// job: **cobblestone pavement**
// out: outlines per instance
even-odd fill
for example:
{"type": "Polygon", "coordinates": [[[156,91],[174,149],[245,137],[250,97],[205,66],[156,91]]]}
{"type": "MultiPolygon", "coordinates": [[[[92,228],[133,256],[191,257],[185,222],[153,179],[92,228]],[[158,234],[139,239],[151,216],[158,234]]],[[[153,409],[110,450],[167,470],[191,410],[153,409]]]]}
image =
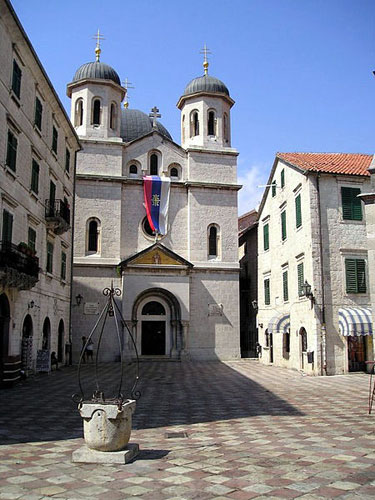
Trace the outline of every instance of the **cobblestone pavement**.
{"type": "MultiPolygon", "coordinates": [[[[238,362],[221,363],[163,362],[141,363],[141,385],[142,397],[137,404],[131,441],[139,443],[141,452],[132,464],[120,465],[72,464],[71,452],[83,444],[81,419],[70,397],[77,387],[76,368],[72,366],[48,375],[31,378],[15,388],[0,391],[0,499],[101,499],[110,500],[140,498],[153,500],[166,499],[273,499],[294,498],[308,500],[328,498],[347,499],[375,499],[375,415],[367,415],[368,376],[362,373],[333,377],[306,377],[297,372],[261,365],[254,361],[243,360],[238,362]]],[[[116,365],[103,366],[103,376],[107,381],[116,380],[116,365]]]]}

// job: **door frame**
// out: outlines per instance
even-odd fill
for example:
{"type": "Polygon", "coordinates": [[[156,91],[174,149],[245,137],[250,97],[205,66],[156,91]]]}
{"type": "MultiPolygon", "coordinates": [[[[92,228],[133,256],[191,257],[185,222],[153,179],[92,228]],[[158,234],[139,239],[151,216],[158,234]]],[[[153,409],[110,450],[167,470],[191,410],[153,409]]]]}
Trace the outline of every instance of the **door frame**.
{"type": "Polygon", "coordinates": [[[136,342],[138,353],[142,356],[142,334],[142,321],[165,321],[165,354],[161,356],[170,357],[171,353],[172,344],[172,340],[171,336],[172,334],[171,323],[171,313],[169,305],[162,297],[158,296],[154,296],[150,295],[141,300],[138,305],[137,310],[137,335],[136,342]],[[142,310],[144,306],[148,303],[154,301],[160,303],[164,307],[166,314],[164,315],[142,315],[142,310]]]}

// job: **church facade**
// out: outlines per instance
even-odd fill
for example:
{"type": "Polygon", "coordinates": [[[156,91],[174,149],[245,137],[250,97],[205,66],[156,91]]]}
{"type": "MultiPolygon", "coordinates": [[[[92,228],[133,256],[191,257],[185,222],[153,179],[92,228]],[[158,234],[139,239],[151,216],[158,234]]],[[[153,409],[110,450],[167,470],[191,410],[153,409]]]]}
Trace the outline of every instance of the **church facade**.
{"type": "MultiPolygon", "coordinates": [[[[80,66],[66,90],[71,100],[71,119],[83,147],[77,156],[73,302],[78,298],[72,309],[73,355],[77,362],[82,345],[82,337],[89,335],[106,300],[101,291],[112,283],[123,292],[118,303],[128,327],[132,333],[140,356],[179,359],[232,359],[240,357],[239,317],[239,275],[237,225],[237,151],[231,147],[230,110],[234,103],[224,83],[208,74],[208,61],[204,61],[205,75],[191,80],[177,104],[181,112],[181,145],[177,144],[157,118],[159,112],[155,107],[150,115],[127,107],[126,88],[122,87],[116,70],[99,61],[100,50],[97,46],[97,60],[80,66]],[[154,235],[147,220],[143,190],[143,177],[150,175],[170,178],[170,193],[167,231],[165,235],[154,235]]],[[[118,353],[114,331],[109,325],[103,337],[100,359],[105,362],[115,360],[118,353]]],[[[131,343],[124,330],[124,350],[132,354],[131,343]]]]}

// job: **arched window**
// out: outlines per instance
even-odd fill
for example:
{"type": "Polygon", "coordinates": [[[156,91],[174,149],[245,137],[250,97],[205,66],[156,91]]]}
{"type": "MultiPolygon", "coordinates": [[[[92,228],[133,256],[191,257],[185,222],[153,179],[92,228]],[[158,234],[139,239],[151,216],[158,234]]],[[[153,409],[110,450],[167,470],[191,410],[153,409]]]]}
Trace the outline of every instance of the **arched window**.
{"type": "Polygon", "coordinates": [[[307,346],[307,333],[304,327],[303,326],[300,330],[301,342],[301,347],[303,352],[307,352],[308,347],[307,346]]]}
{"type": "Polygon", "coordinates": [[[145,235],[150,236],[154,236],[154,234],[155,234],[151,228],[148,219],[146,215],[142,221],[142,228],[145,234],[145,235]]]}
{"type": "Polygon", "coordinates": [[[208,114],[208,135],[212,135],[212,136],[216,135],[215,130],[216,119],[215,118],[215,112],[213,111],[209,111],[208,114]]]}
{"type": "Polygon", "coordinates": [[[130,165],[129,169],[129,173],[132,174],[137,174],[137,166],[135,164],[131,164],[133,165],[130,165]]]}
{"type": "Polygon", "coordinates": [[[117,107],[115,103],[111,103],[110,114],[110,127],[113,131],[116,127],[117,113],[117,107]]]}
{"type": "Polygon", "coordinates": [[[176,167],[172,167],[170,171],[170,176],[173,177],[178,177],[178,169],[176,167]]]}
{"type": "Polygon", "coordinates": [[[229,138],[228,123],[228,117],[227,113],[224,113],[223,118],[223,132],[224,140],[225,142],[229,142],[229,138]]]}
{"type": "Polygon", "coordinates": [[[142,315],[164,315],[166,314],[164,306],[160,303],[156,301],[151,301],[144,305],[142,309],[142,315]]]}
{"type": "Polygon", "coordinates": [[[101,111],[101,104],[99,99],[94,99],[93,103],[93,107],[92,124],[95,125],[100,125],[101,111]]]}
{"type": "Polygon", "coordinates": [[[158,175],[158,157],[154,152],[150,157],[150,175],[158,175]]]}
{"type": "Polygon", "coordinates": [[[218,226],[213,224],[208,227],[208,257],[211,258],[217,258],[219,255],[219,230],[218,226]]]}
{"type": "Polygon", "coordinates": [[[48,350],[51,348],[50,347],[51,325],[48,317],[46,317],[43,326],[42,346],[43,351],[44,350],[48,350]]]}
{"type": "Polygon", "coordinates": [[[190,135],[191,137],[199,135],[199,116],[197,111],[193,111],[191,114],[190,129],[190,135]]]}
{"type": "Polygon", "coordinates": [[[92,253],[97,253],[99,250],[99,221],[96,219],[92,219],[88,222],[87,235],[87,252],[92,253]]]}
{"type": "Polygon", "coordinates": [[[74,123],[75,127],[78,127],[82,125],[83,123],[83,98],[82,100],[81,98],[77,100],[75,106],[75,116],[74,123]]]}

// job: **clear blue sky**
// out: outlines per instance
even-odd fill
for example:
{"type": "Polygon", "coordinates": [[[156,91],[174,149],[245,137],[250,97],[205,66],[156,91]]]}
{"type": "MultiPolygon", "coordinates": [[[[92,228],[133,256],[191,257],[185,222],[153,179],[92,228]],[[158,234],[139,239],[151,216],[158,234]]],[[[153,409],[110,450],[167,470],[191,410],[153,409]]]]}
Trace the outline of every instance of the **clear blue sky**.
{"type": "Polygon", "coordinates": [[[232,143],[239,151],[239,181],[245,185],[240,194],[240,214],[250,210],[260,202],[263,189],[256,187],[265,183],[277,151],[374,152],[374,127],[375,77],[371,74],[375,67],[375,0],[190,0],[138,0],[134,1],[114,0],[12,0],[13,5],[56,90],[68,111],[71,105],[64,91],[79,65],[94,59],[95,42],[91,38],[99,28],[106,38],[103,42],[101,60],[113,66],[123,80],[127,77],[137,88],[129,90],[130,106],[147,112],[156,104],[162,113],[161,122],[167,127],[176,142],[180,142],[180,112],[175,106],[186,85],[193,78],[203,74],[202,56],[198,53],[205,42],[211,50],[209,73],[225,81],[236,104],[232,109],[232,143]]]}

